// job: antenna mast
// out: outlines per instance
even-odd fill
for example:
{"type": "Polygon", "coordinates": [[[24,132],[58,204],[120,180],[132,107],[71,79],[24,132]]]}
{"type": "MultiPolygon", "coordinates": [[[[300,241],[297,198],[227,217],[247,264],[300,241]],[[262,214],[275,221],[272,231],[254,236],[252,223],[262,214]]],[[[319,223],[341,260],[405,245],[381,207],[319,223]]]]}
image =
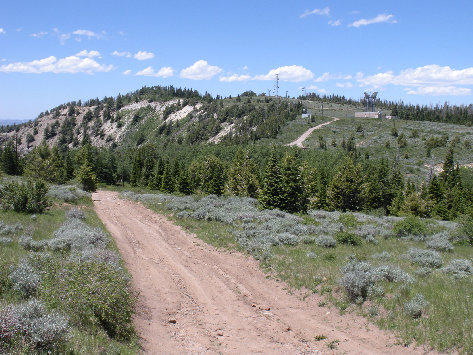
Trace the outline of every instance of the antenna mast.
{"type": "Polygon", "coordinates": [[[280,97],[278,95],[279,84],[278,86],[279,80],[279,74],[274,74],[276,75],[275,90],[275,94],[276,98],[280,97]]]}

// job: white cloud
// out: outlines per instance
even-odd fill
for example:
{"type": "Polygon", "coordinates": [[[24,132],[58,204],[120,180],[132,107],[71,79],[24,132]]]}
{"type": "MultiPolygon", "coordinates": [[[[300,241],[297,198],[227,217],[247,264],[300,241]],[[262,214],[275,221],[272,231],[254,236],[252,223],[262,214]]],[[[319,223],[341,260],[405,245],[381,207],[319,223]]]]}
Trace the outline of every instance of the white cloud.
{"type": "Polygon", "coordinates": [[[77,57],[89,57],[87,58],[99,57],[100,59],[100,53],[97,51],[93,50],[91,51],[83,50],[76,54],[77,57]]]}
{"type": "Polygon", "coordinates": [[[133,55],[131,53],[126,51],[120,52],[119,52],[115,50],[112,54],[114,56],[116,56],[129,58],[133,55]]]}
{"type": "Polygon", "coordinates": [[[92,74],[95,72],[109,72],[115,68],[111,65],[103,65],[90,58],[81,58],[77,56],[71,56],[58,59],[54,56],[51,56],[46,58],[29,62],[18,62],[0,66],[0,72],[10,72],[33,73],[37,74],[44,73],[83,73],[92,74]]]}
{"type": "Polygon", "coordinates": [[[133,57],[138,60],[146,60],[154,58],[155,55],[153,53],[145,51],[137,51],[139,52],[135,53],[133,57]]]}
{"type": "Polygon", "coordinates": [[[254,80],[274,80],[276,75],[279,74],[279,79],[282,81],[298,82],[312,79],[314,75],[311,71],[301,66],[295,65],[290,66],[285,66],[270,70],[267,74],[263,75],[258,75],[254,77],[254,80]]]}
{"type": "Polygon", "coordinates": [[[130,73],[133,72],[129,69],[127,70],[126,70],[121,74],[126,75],[132,74],[130,73]]]}
{"type": "Polygon", "coordinates": [[[187,68],[181,70],[180,74],[181,78],[196,80],[208,80],[223,71],[220,67],[216,66],[209,65],[207,61],[203,60],[197,60],[194,64],[187,68]]]}
{"type": "Polygon", "coordinates": [[[441,66],[434,64],[415,68],[410,68],[403,70],[397,75],[390,71],[369,76],[361,76],[358,80],[363,86],[371,86],[376,88],[390,84],[394,85],[409,86],[441,86],[464,85],[473,85],[473,67],[471,67],[459,70],[453,69],[448,66],[441,66]]]}
{"type": "MultiPolygon", "coordinates": [[[[317,91],[317,92],[325,94],[327,92],[326,89],[320,88],[318,86],[314,85],[310,85],[306,87],[305,86],[306,91],[310,90],[313,91],[317,91]]],[[[303,89],[301,88],[300,88],[301,90],[303,89]]]]}
{"type": "Polygon", "coordinates": [[[39,33],[34,33],[30,34],[31,37],[38,38],[42,38],[48,34],[48,32],[37,32],[39,33]]]}
{"type": "Polygon", "coordinates": [[[349,24],[349,27],[358,27],[365,26],[378,23],[397,23],[397,21],[392,14],[380,14],[375,17],[370,19],[362,19],[352,22],[354,23],[349,24]]]}
{"type": "Polygon", "coordinates": [[[353,87],[353,83],[349,82],[344,82],[346,83],[336,83],[336,86],[342,88],[351,88],[353,87]]]}
{"type": "Polygon", "coordinates": [[[404,86],[407,93],[411,95],[451,96],[470,95],[472,92],[471,88],[458,87],[464,85],[470,86],[473,85],[473,67],[457,70],[447,66],[441,66],[433,64],[415,68],[409,68],[401,71],[396,75],[393,71],[389,71],[367,76],[358,73],[356,79],[362,87],[380,88],[389,85],[404,86]]]}
{"type": "Polygon", "coordinates": [[[338,80],[342,79],[347,80],[353,79],[351,75],[335,74],[334,74],[327,72],[326,72],[314,80],[316,82],[326,82],[330,80],[338,80]]]}
{"type": "Polygon", "coordinates": [[[6,31],[2,28],[0,28],[0,34],[6,34],[6,31]]]}
{"type": "Polygon", "coordinates": [[[100,34],[98,34],[94,32],[89,30],[80,29],[73,32],[72,33],[73,35],[80,36],[84,36],[89,38],[95,38],[99,39],[102,38],[104,33],[100,34]]]}
{"type": "Polygon", "coordinates": [[[245,67],[244,65],[242,69],[246,71],[247,69],[248,71],[248,67],[246,64],[245,67]]]}
{"type": "Polygon", "coordinates": [[[327,17],[330,13],[330,11],[329,7],[326,7],[322,9],[307,10],[299,16],[302,18],[312,15],[327,15],[327,17]]]}
{"type": "Polygon", "coordinates": [[[335,21],[331,20],[327,23],[330,25],[334,27],[340,26],[342,23],[343,22],[339,19],[335,21]]]}
{"type": "Polygon", "coordinates": [[[320,77],[319,77],[314,80],[316,82],[325,82],[332,79],[334,77],[328,72],[323,73],[320,77]]]}
{"type": "Polygon", "coordinates": [[[247,81],[252,79],[253,78],[249,75],[245,74],[240,75],[236,74],[233,74],[228,76],[223,76],[219,78],[219,81],[224,82],[247,81]]]}
{"type": "Polygon", "coordinates": [[[404,90],[410,95],[417,95],[438,96],[464,96],[473,94],[471,88],[461,88],[453,86],[434,86],[432,87],[419,87],[415,89],[407,88],[404,90]]]}
{"type": "Polygon", "coordinates": [[[164,67],[160,68],[158,72],[155,72],[153,68],[150,66],[138,72],[134,75],[139,76],[143,76],[160,77],[165,78],[170,77],[174,75],[174,71],[173,68],[169,67],[164,67]]]}

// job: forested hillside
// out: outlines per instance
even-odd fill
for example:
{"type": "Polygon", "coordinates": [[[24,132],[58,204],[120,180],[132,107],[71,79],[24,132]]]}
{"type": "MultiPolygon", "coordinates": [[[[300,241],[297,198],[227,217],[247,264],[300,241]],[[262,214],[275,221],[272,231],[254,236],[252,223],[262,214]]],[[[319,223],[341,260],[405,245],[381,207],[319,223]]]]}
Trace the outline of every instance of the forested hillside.
{"type": "MultiPolygon", "coordinates": [[[[291,212],[305,211],[309,208],[348,211],[377,211],[382,214],[407,215],[452,219],[471,210],[472,183],[470,169],[459,167],[457,157],[463,165],[469,166],[468,153],[472,146],[473,134],[468,127],[441,124],[404,126],[405,120],[367,120],[350,118],[351,114],[362,107],[361,103],[343,97],[310,95],[297,99],[268,97],[248,91],[233,98],[212,97],[208,92],[203,95],[193,90],[158,86],[139,90],[116,98],[92,99],[85,102],[71,102],[41,113],[35,121],[12,129],[5,127],[0,151],[2,170],[8,175],[23,175],[59,185],[76,178],[86,189],[93,190],[97,183],[124,184],[171,193],[189,194],[195,193],[257,197],[264,208],[278,208],[291,212]],[[328,119],[329,115],[342,118],[338,121],[326,126],[307,140],[308,150],[285,146],[306,129],[328,119]],[[303,108],[313,113],[311,118],[300,118],[303,108]]],[[[441,110],[437,108],[422,108],[421,112],[435,114],[436,120],[468,122],[471,109],[446,107],[441,110]]],[[[393,111],[412,110],[409,106],[379,101],[379,106],[390,107],[393,111]]]]}

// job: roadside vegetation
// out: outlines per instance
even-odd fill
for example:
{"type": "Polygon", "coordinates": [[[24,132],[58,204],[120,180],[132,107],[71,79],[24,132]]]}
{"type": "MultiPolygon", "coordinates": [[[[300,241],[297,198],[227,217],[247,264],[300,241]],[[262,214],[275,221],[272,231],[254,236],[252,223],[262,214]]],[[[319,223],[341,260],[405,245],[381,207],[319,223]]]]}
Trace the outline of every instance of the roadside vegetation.
{"type": "Polygon", "coordinates": [[[394,331],[403,344],[427,344],[439,351],[457,351],[470,354],[473,350],[473,302],[470,296],[473,288],[472,229],[473,221],[470,217],[453,222],[413,217],[382,217],[359,213],[310,210],[305,215],[296,215],[277,210],[262,209],[257,200],[251,198],[207,196],[203,197],[129,192],[122,192],[122,197],[141,202],[156,211],[166,214],[177,223],[212,245],[248,252],[260,261],[263,268],[272,276],[285,281],[292,287],[323,296],[320,307],[334,305],[342,312],[356,312],[369,318],[382,328],[394,331]]]}
{"type": "Polygon", "coordinates": [[[23,205],[2,196],[2,207],[0,217],[0,353],[86,353],[90,354],[109,353],[136,353],[138,348],[131,319],[134,307],[134,299],[129,286],[130,280],[112,240],[93,211],[89,194],[73,186],[51,186],[41,185],[41,197],[35,192],[38,184],[18,180],[8,181],[4,179],[1,183],[0,190],[3,194],[13,186],[20,187],[18,195],[35,198],[35,205],[42,206],[33,210],[29,201],[23,205]]]}

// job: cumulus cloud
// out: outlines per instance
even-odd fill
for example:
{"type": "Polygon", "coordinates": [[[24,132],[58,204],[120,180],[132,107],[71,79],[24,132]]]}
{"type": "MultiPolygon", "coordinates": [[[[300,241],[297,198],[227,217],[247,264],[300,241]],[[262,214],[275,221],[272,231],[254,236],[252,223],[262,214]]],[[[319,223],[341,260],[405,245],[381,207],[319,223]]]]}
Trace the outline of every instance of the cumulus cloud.
{"type": "Polygon", "coordinates": [[[135,53],[133,57],[138,60],[148,60],[154,58],[155,55],[153,53],[145,51],[137,51],[139,52],[135,53]]]}
{"type": "Polygon", "coordinates": [[[92,74],[95,72],[109,72],[115,68],[111,65],[103,65],[88,57],[84,58],[77,56],[71,56],[58,59],[54,56],[51,56],[46,58],[29,62],[18,62],[0,66],[0,72],[8,72],[31,73],[39,74],[42,73],[83,73],[92,74]]]}
{"type": "Polygon", "coordinates": [[[165,78],[170,77],[174,75],[174,69],[171,67],[164,67],[160,68],[158,72],[155,72],[153,68],[150,66],[140,71],[135,74],[137,76],[143,76],[160,77],[165,78]]]}
{"type": "Polygon", "coordinates": [[[326,15],[326,16],[330,15],[330,11],[329,7],[326,7],[322,9],[307,10],[299,16],[302,18],[312,15],[326,15]]]}
{"type": "Polygon", "coordinates": [[[469,86],[473,85],[473,67],[456,70],[448,66],[441,66],[433,64],[415,68],[410,68],[403,70],[396,74],[392,71],[383,72],[372,75],[365,76],[359,73],[355,79],[360,83],[360,86],[370,87],[375,89],[389,85],[404,86],[405,90],[408,94],[417,95],[448,96],[469,95],[473,92],[470,88],[458,87],[468,85],[469,86]]]}
{"type": "Polygon", "coordinates": [[[396,76],[393,71],[389,71],[369,76],[361,76],[358,80],[363,86],[371,86],[376,88],[390,84],[394,85],[409,86],[441,86],[464,85],[473,85],[473,67],[457,70],[447,66],[440,66],[435,64],[414,68],[410,68],[403,70],[396,76]]]}
{"type": "Polygon", "coordinates": [[[212,78],[216,75],[223,71],[220,67],[216,66],[209,65],[207,61],[203,60],[197,60],[194,64],[187,68],[181,70],[180,74],[181,78],[196,80],[208,80],[212,78]]]}
{"type": "Polygon", "coordinates": [[[397,21],[392,14],[380,14],[375,17],[370,19],[360,19],[350,24],[349,23],[349,27],[353,27],[357,28],[363,26],[380,23],[393,23],[391,24],[397,23],[397,21]]]}
{"type": "Polygon", "coordinates": [[[344,82],[346,83],[338,83],[334,84],[338,87],[343,88],[351,88],[353,87],[353,83],[349,82],[344,82]]]}
{"type": "Polygon", "coordinates": [[[100,53],[97,51],[93,50],[91,51],[83,50],[76,54],[77,57],[86,57],[91,58],[96,57],[100,57],[100,53]]]}
{"type": "Polygon", "coordinates": [[[0,34],[6,34],[6,31],[2,28],[0,28],[0,34]]]}
{"type": "Polygon", "coordinates": [[[274,80],[276,75],[279,74],[279,79],[282,81],[297,82],[309,80],[313,78],[314,74],[309,70],[301,66],[295,65],[290,66],[285,66],[270,70],[267,74],[263,75],[258,75],[254,77],[254,80],[274,80]]]}
{"type": "Polygon", "coordinates": [[[408,93],[406,94],[415,95],[439,96],[464,96],[473,94],[471,88],[463,88],[452,86],[434,86],[432,87],[419,87],[415,89],[409,88],[404,89],[408,93]]]}
{"type": "Polygon", "coordinates": [[[316,82],[326,82],[330,80],[338,80],[342,79],[347,80],[353,79],[351,75],[335,74],[334,74],[327,72],[326,72],[321,75],[314,80],[316,82]]]}
{"type": "Polygon", "coordinates": [[[104,33],[100,34],[94,32],[89,30],[80,29],[73,32],[72,33],[73,35],[80,36],[88,37],[89,39],[91,38],[95,38],[99,39],[103,37],[104,33]]]}
{"type": "Polygon", "coordinates": [[[133,72],[129,69],[127,70],[126,70],[121,74],[126,75],[132,74],[130,73],[133,72]]]}
{"type": "Polygon", "coordinates": [[[330,25],[334,27],[340,26],[342,23],[343,22],[339,19],[334,21],[332,20],[331,20],[327,23],[330,25]]]}
{"type": "Polygon", "coordinates": [[[129,58],[133,55],[131,53],[126,51],[120,52],[119,52],[115,50],[112,54],[114,56],[116,56],[129,58]]]}
{"type": "Polygon", "coordinates": [[[48,32],[37,32],[39,33],[34,33],[30,34],[31,37],[38,38],[42,38],[48,34],[48,32]]]}
{"type": "Polygon", "coordinates": [[[303,87],[299,87],[299,91],[300,89],[301,91],[305,89],[307,93],[307,91],[316,91],[316,92],[325,94],[327,92],[326,90],[315,85],[308,85],[310,86],[303,87]]]}
{"type": "Polygon", "coordinates": [[[232,82],[247,81],[252,79],[252,77],[251,76],[246,74],[241,75],[235,74],[234,74],[227,76],[223,76],[219,78],[219,81],[224,82],[232,82]]]}

